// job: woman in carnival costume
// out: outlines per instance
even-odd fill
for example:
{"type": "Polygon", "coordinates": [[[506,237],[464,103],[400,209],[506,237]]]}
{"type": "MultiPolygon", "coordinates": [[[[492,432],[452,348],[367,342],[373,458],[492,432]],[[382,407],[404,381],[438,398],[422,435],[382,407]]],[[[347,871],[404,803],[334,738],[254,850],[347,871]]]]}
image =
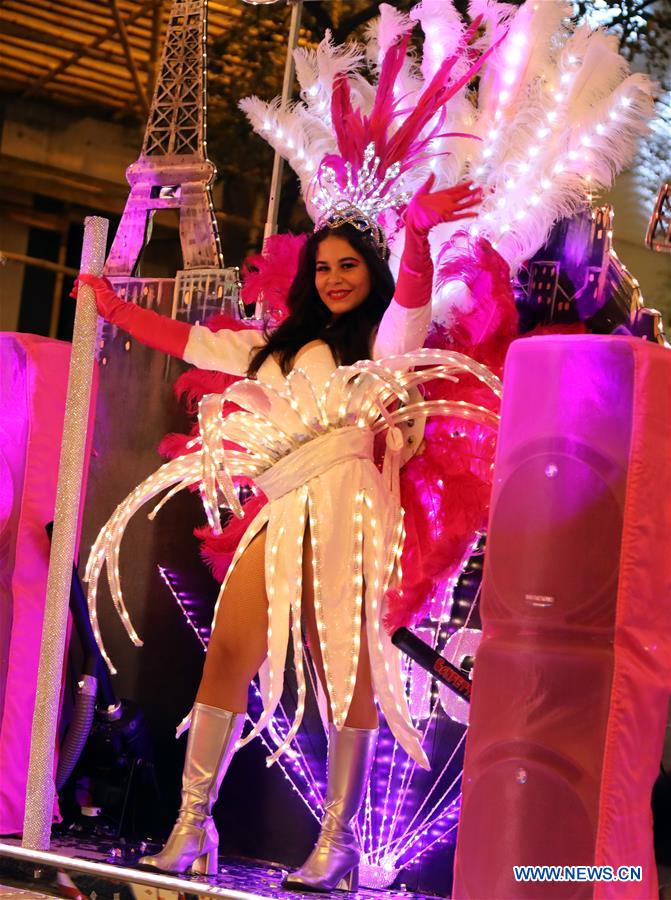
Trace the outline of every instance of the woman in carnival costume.
{"type": "MultiPolygon", "coordinates": [[[[306,242],[288,300],[289,315],[275,331],[218,331],[161,317],[119,299],[107,280],[81,274],[80,280],[94,287],[99,314],[143,343],[203,368],[246,377],[217,397],[207,397],[200,407],[201,450],[167,464],[135,491],[108,522],[94,546],[87,572],[93,596],[105,557],[116,603],[131,630],[110,561],[117,553],[123,525],[138,506],[170,484],[188,485],[199,479],[208,517],[216,529],[221,494],[226,506],[242,514],[231,478],[249,474],[269,501],[247,528],[222,586],[202,678],[190,722],[179,817],[163,850],[140,863],[173,872],[214,873],[219,839],[210,813],[233,752],[267,727],[282,692],[284,659],[291,630],[300,684],[296,720],[270,761],[285,751],[300,725],[305,699],[301,623],[328,703],[329,736],[327,798],[320,836],[307,862],[287,879],[287,886],[356,889],[360,850],[352,827],[365,793],[377,741],[377,700],[397,740],[422,767],[429,765],[408,712],[398,652],[381,626],[385,591],[396,582],[403,537],[402,514],[398,497],[398,466],[403,445],[398,404],[410,419],[413,409],[405,378],[424,342],[430,322],[433,270],[427,234],[437,224],[473,217],[482,194],[468,183],[432,193],[433,178],[417,162],[431,139],[418,135],[446,100],[451,63],[444,65],[415,121],[386,137],[393,109],[377,104],[379,140],[354,152],[343,133],[340,157],[324,158],[315,180],[322,210],[314,233],[306,242]],[[389,253],[382,222],[405,209],[405,243],[396,286],[387,262],[389,253]],[[241,740],[249,682],[259,672],[265,710],[251,732],[241,740]],[[373,459],[374,436],[385,427],[388,431],[384,469],[381,473],[373,459]],[[424,183],[410,199],[400,170],[414,163],[424,183]],[[222,400],[234,401],[244,412],[221,416],[222,400]]],[[[472,371],[495,388],[498,380],[468,358],[438,353],[426,360],[440,363],[443,371],[472,371]]],[[[406,45],[393,47],[385,64],[389,70],[405,55],[406,45]]],[[[489,425],[495,417],[483,409],[480,414],[489,425]]],[[[337,89],[345,96],[348,83],[342,78],[337,89]]]]}
{"type": "MultiPolygon", "coordinates": [[[[120,300],[106,280],[83,275],[79,279],[95,288],[99,313],[140,341],[200,367],[255,378],[254,383],[238,383],[223,396],[252,410],[242,429],[259,430],[261,415],[271,422],[264,450],[278,459],[254,480],[271,502],[247,529],[220,594],[202,679],[191,718],[179,819],[162,853],[142,861],[167,871],[214,872],[218,840],[210,812],[234,749],[251,739],[266,725],[279,698],[291,617],[296,653],[300,653],[301,609],[312,657],[329,701],[329,775],[326,819],[316,849],[304,867],[287,882],[331,889],[343,883],[353,888],[359,851],[350,825],[363,799],[377,738],[376,696],[397,739],[420,765],[429,766],[407,711],[397,652],[380,629],[384,580],[388,587],[400,548],[399,504],[373,461],[373,431],[366,420],[377,420],[376,395],[388,392],[392,373],[373,367],[356,370],[352,364],[421,349],[429,327],[432,274],[427,237],[431,224],[468,217],[481,196],[467,185],[431,194],[423,190],[414,196],[406,216],[407,235],[398,282],[394,285],[376,225],[353,213],[332,217],[307,240],[289,297],[289,316],[269,336],[255,330],[217,332],[164,318],[120,300]],[[249,682],[264,665],[271,698],[254,730],[241,742],[249,682]],[[332,390],[340,372],[357,379],[358,394],[345,413],[324,408],[349,401],[346,389],[332,390]],[[243,388],[258,397],[242,397],[243,388]]],[[[228,436],[249,447],[242,434],[230,432],[228,436]]]]}
{"type": "MultiPolygon", "coordinates": [[[[464,30],[450,3],[424,1],[417,15],[426,34],[434,33],[440,19],[446,40],[437,61],[434,42],[425,46],[424,83],[407,51],[411,21],[385,5],[376,47],[379,66],[375,89],[356,74],[359,52],[334,47],[327,38],[317,52],[296,59],[305,103],[285,112],[251,97],[243,105],[255,128],[284,153],[301,178],[306,204],[317,224],[302,252],[298,272],[289,292],[287,318],[273,331],[210,329],[169,320],[120,300],[106,280],[80,275],[95,290],[99,313],[143,342],[202,368],[241,377],[221,395],[207,395],[201,403],[196,448],[164,465],[119,506],[96,540],[87,568],[91,617],[99,640],[95,603],[98,579],[105,562],[114,601],[131,638],[140,644],[123,603],[118,572],[119,546],[126,522],[149,498],[198,483],[211,527],[218,533],[220,505],[244,515],[233,481],[251,478],[268,501],[247,527],[222,585],[202,680],[191,716],[179,817],[163,851],[140,862],[170,872],[214,872],[219,839],[210,813],[233,752],[267,727],[277,746],[270,763],[288,748],[300,725],[306,700],[301,637],[304,627],[329,717],[328,779],[324,818],[317,844],[306,862],[285,884],[315,889],[356,888],[360,852],[353,825],[365,793],[377,737],[377,701],[396,740],[418,764],[428,765],[407,708],[398,652],[380,622],[399,586],[404,534],[398,471],[408,454],[400,424],[420,423],[431,412],[495,429],[497,418],[487,407],[455,398],[417,401],[417,386],[464,375],[495,403],[501,384],[488,368],[454,351],[422,349],[431,319],[433,269],[428,237],[432,228],[474,216],[483,195],[468,183],[432,193],[434,168],[450,183],[468,166],[464,140],[447,163],[446,138],[464,138],[476,112],[465,93],[474,73],[492,52],[492,73],[479,90],[488,103],[476,124],[481,133],[503,119],[497,105],[505,94],[486,93],[501,69],[496,28],[489,27],[489,47],[476,61],[469,44],[482,21],[464,30]],[[291,634],[299,692],[296,717],[284,739],[276,734],[271,720],[282,693],[284,661],[291,634]],[[258,671],[264,711],[250,732],[241,740],[249,682],[258,671]],[[405,225],[405,239],[396,286],[389,269],[387,238],[405,225]],[[381,472],[373,458],[374,435],[387,432],[381,472]]],[[[497,227],[497,216],[507,215],[496,173],[486,161],[500,150],[490,140],[477,174],[489,188],[483,203],[481,235],[494,237],[511,268],[536,240],[539,246],[554,219],[585,193],[583,184],[545,183],[540,165],[522,160],[519,171],[535,173],[548,201],[541,224],[532,205],[497,227]]],[[[547,13],[536,4],[509,25],[506,5],[499,5],[504,28],[522,36],[512,44],[518,57],[529,29],[527,18],[547,13]]],[[[617,114],[645,118],[645,104],[629,102],[645,92],[636,82],[617,114]]],[[[485,240],[479,243],[478,271],[506,265],[485,240]]],[[[588,164],[570,153],[561,168],[588,164]]],[[[555,3],[551,14],[563,22],[565,4],[555,3]]],[[[520,116],[529,105],[520,79],[520,116]]],[[[528,153],[519,141],[504,153],[528,153]]],[[[556,167],[554,148],[542,165],[556,167]]],[[[460,276],[468,284],[477,272],[460,276]]]]}

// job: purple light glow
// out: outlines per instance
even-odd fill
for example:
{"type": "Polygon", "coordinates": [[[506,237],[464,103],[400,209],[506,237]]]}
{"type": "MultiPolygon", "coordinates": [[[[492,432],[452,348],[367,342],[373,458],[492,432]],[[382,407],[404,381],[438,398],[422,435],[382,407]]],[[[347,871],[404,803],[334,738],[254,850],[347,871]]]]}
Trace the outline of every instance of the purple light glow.
{"type": "MultiPolygon", "coordinates": [[[[445,762],[431,753],[436,726],[446,718],[435,683],[424,670],[404,659],[403,670],[407,680],[408,699],[413,719],[422,732],[424,744],[433,756],[434,771],[427,774],[405,755],[393,738],[381,713],[378,750],[366,797],[356,827],[363,851],[360,874],[361,886],[384,887],[392,883],[402,869],[414,864],[432,849],[453,838],[459,807],[459,787],[461,771],[454,773],[455,759],[465,737],[465,731],[461,731],[445,762]]],[[[310,747],[309,735],[303,730],[295,737],[291,754],[284,754],[278,761],[285,778],[315,819],[321,820],[325,790],[325,760],[317,757],[310,747]]],[[[180,589],[180,577],[159,565],[159,572],[190,627],[205,651],[211,629],[202,623],[209,610],[197,595],[180,589]]],[[[438,586],[431,605],[431,619],[417,628],[418,633],[433,646],[443,646],[449,628],[449,621],[455,580],[451,578],[438,586]]],[[[274,736],[281,741],[288,732],[293,716],[294,699],[287,699],[286,692],[273,720],[274,736]]],[[[261,711],[261,698],[257,682],[251,682],[248,717],[253,721],[261,711]]],[[[264,733],[259,736],[269,753],[274,752],[274,740],[264,733]]]]}

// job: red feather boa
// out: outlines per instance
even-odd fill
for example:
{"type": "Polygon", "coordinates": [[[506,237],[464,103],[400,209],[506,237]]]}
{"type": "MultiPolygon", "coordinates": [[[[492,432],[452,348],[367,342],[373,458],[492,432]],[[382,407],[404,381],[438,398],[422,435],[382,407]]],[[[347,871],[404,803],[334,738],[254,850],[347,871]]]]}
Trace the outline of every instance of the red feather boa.
{"type": "MultiPolygon", "coordinates": [[[[425,615],[432,596],[441,582],[458,577],[464,560],[480,532],[486,528],[496,436],[488,429],[456,419],[435,417],[427,422],[424,442],[418,453],[406,463],[401,472],[401,498],[405,513],[406,538],[402,559],[403,580],[400,589],[387,592],[384,625],[390,634],[398,627],[411,625],[425,615]]],[[[508,266],[486,241],[480,239],[473,246],[441,267],[438,273],[439,282],[457,278],[469,286],[473,299],[472,307],[449,326],[434,322],[424,346],[457,351],[465,354],[500,374],[508,347],[517,334],[518,320],[508,266]]],[[[425,386],[425,398],[461,400],[494,409],[498,406],[493,395],[474,376],[466,375],[456,382],[436,381],[425,386]]]]}

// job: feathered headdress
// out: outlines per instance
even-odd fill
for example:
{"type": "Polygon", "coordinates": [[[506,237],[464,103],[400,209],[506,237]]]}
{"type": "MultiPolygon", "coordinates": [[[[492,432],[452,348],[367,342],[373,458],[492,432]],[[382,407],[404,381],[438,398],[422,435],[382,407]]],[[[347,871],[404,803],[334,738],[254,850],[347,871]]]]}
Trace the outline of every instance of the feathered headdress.
{"type": "MultiPolygon", "coordinates": [[[[484,188],[485,199],[467,237],[484,237],[507,262],[512,272],[544,244],[554,223],[589,204],[594,191],[610,185],[615,175],[632,161],[637,136],[645,132],[654,113],[652,84],[645,75],[631,73],[618,51],[616,39],[586,25],[576,26],[570,21],[571,5],[563,0],[529,0],[521,8],[491,0],[471,0],[469,11],[474,23],[468,28],[450,0],[423,0],[407,15],[381,3],[379,19],[367,30],[364,45],[335,46],[328,34],[316,50],[300,49],[295,53],[302,98],[287,109],[251,96],[240,103],[256,130],[287,159],[299,176],[308,212],[316,222],[347,220],[368,229],[370,220],[394,244],[408,196],[434,171],[436,189],[449,187],[468,177],[484,188]],[[421,62],[409,50],[410,32],[416,22],[424,34],[421,62]],[[476,91],[472,77],[480,75],[476,91]]],[[[430,235],[434,259],[464,254],[458,224],[439,225],[430,235]]],[[[439,317],[447,320],[456,291],[436,285],[434,310],[439,317]]],[[[457,296],[461,309],[468,305],[469,297],[457,296]]]]}
{"type": "Polygon", "coordinates": [[[316,225],[336,227],[346,221],[369,234],[378,250],[386,252],[386,235],[401,227],[400,217],[415,189],[427,178],[431,161],[439,152],[437,142],[449,138],[474,138],[470,133],[445,133],[446,105],[470,82],[494,47],[480,54],[469,45],[479,26],[479,19],[460,33],[451,54],[442,60],[425,82],[414,72],[408,50],[412,20],[384,3],[376,33],[369,32],[369,39],[379,49],[374,67],[378,78],[374,91],[356,70],[364,55],[354,47],[335,49],[328,33],[316,51],[298,50],[296,57],[302,100],[283,111],[275,101],[267,104],[255,97],[243,99],[240,104],[255,128],[275,149],[284,154],[299,175],[307,208],[316,225]]]}

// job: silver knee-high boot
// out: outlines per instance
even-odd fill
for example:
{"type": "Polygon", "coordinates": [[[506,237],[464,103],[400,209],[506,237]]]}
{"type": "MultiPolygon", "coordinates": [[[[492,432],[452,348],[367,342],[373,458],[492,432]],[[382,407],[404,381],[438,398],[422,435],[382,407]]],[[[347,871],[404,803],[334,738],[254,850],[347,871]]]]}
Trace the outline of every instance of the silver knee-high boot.
{"type": "Polygon", "coordinates": [[[322,891],[341,889],[356,891],[358,887],[358,866],[361,850],[354,832],[354,822],[365,796],[376,747],[378,729],[358,729],[345,726],[339,731],[331,724],[329,730],[328,770],[326,803],[319,836],[316,845],[304,865],[286,878],[283,887],[322,891]]]}
{"type": "Polygon", "coordinates": [[[189,869],[195,874],[217,874],[218,833],[211,817],[211,810],[217,798],[222,781],[235,750],[235,745],[242,731],[245,716],[196,702],[193,708],[182,780],[182,796],[179,816],[163,849],[157,855],[141,857],[138,865],[180,874],[189,869]]]}

